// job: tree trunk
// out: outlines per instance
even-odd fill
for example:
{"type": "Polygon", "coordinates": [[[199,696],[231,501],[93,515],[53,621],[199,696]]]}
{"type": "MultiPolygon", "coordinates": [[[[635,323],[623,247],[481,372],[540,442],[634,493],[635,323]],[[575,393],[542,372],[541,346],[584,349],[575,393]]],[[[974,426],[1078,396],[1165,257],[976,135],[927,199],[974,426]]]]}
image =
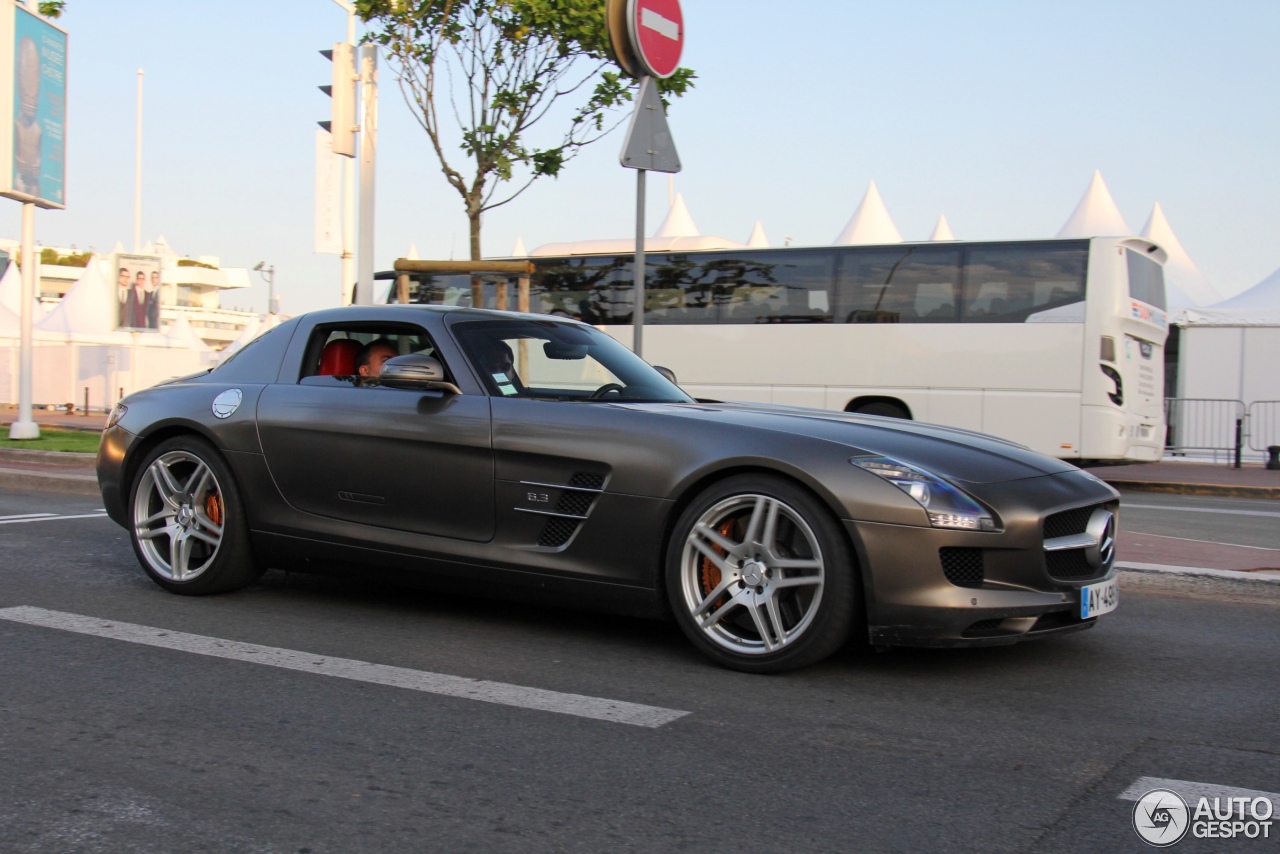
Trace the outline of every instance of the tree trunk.
{"type": "MultiPolygon", "coordinates": [[[[479,211],[472,211],[468,205],[468,210],[470,233],[470,258],[474,261],[481,261],[481,215],[479,211]]],[[[474,276],[471,281],[472,297],[472,306],[484,308],[483,285],[482,279],[474,276]]]]}

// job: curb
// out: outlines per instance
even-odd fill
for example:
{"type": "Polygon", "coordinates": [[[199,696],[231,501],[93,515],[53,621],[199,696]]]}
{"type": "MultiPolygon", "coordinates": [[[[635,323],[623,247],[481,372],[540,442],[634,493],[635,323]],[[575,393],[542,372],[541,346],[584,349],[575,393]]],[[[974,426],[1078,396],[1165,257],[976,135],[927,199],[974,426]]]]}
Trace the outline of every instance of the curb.
{"type": "Polygon", "coordinates": [[[0,489],[13,490],[27,490],[101,497],[96,474],[46,471],[0,467],[0,489]]]}
{"type": "Polygon", "coordinates": [[[1264,576],[1254,573],[1225,570],[1119,562],[1116,564],[1121,582],[1121,590],[1164,592],[1254,604],[1267,604],[1280,605],[1280,577],[1264,576]]]}
{"type": "Polygon", "coordinates": [[[96,463],[96,454],[88,453],[47,451],[42,450],[0,447],[0,462],[19,462],[27,464],[37,464],[43,466],[87,468],[92,469],[96,463]]]}
{"type": "Polygon", "coordinates": [[[1119,490],[1161,493],[1275,500],[1280,500],[1280,487],[1259,487],[1218,484],[1202,484],[1111,479],[1101,478],[1109,485],[1119,490]]]}

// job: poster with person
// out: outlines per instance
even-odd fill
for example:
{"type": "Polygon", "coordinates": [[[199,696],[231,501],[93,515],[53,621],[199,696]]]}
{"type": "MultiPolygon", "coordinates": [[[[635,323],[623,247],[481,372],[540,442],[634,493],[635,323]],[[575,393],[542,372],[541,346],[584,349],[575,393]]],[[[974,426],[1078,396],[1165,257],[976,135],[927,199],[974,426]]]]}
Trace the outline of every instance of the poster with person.
{"type": "Polygon", "coordinates": [[[155,256],[116,254],[115,261],[118,307],[117,327],[121,329],[160,330],[160,301],[161,259],[155,256]]]}
{"type": "Polygon", "coordinates": [[[12,70],[10,87],[5,74],[0,73],[0,81],[6,81],[0,89],[0,194],[47,208],[65,208],[65,150],[67,35],[52,22],[17,4],[0,2],[0,67],[12,70]]]}

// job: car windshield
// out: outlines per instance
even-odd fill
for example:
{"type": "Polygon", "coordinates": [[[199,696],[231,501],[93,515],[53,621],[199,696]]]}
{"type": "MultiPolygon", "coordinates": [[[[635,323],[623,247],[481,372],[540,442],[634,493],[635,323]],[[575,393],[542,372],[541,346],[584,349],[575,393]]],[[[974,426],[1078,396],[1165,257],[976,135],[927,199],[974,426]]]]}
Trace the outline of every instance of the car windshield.
{"type": "Polygon", "coordinates": [[[473,364],[477,367],[491,394],[501,396],[584,402],[694,402],[677,386],[617,341],[593,328],[584,325],[546,320],[516,318],[455,323],[451,328],[473,364]]]}

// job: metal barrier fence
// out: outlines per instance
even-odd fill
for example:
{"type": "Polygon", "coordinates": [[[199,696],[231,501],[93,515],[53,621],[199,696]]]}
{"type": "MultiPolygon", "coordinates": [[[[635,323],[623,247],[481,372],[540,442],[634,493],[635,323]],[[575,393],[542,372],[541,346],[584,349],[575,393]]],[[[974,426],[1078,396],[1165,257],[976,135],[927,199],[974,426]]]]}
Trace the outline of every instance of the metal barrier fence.
{"type": "Polygon", "coordinates": [[[1280,401],[1253,401],[1247,408],[1245,416],[1249,449],[1266,453],[1269,446],[1280,446],[1280,401]]]}
{"type": "Polygon", "coordinates": [[[1240,467],[1247,408],[1240,400],[1167,398],[1165,404],[1167,431],[1166,450],[1173,452],[1193,450],[1200,451],[1223,451],[1234,455],[1234,466],[1240,467]]]}

